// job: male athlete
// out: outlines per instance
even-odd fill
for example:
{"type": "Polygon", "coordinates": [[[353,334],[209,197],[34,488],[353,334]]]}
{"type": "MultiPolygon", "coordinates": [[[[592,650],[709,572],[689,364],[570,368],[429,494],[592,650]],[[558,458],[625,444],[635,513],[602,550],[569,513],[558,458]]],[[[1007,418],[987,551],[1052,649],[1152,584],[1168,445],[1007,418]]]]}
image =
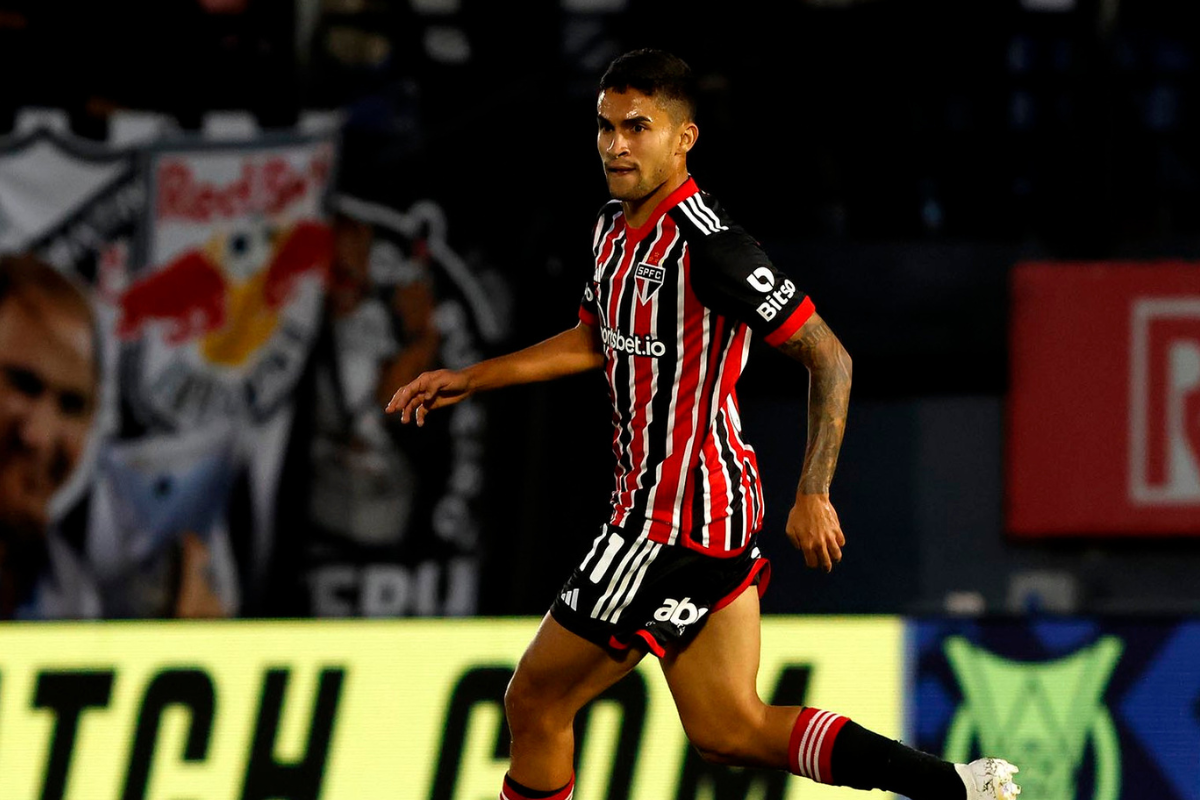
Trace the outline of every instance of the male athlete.
{"type": "Polygon", "coordinates": [[[813,708],[766,706],[755,692],[760,650],[759,599],[769,579],[769,566],[756,544],[764,510],[755,453],[742,439],[735,384],[745,364],[752,331],[803,364],[810,373],[807,443],[803,471],[785,531],[810,567],[829,570],[840,561],[845,540],[828,493],[844,431],[851,378],[850,358],[808,299],[690,177],[685,162],[698,137],[692,77],[685,62],[661,51],[639,50],[615,59],[601,81],[597,104],[598,148],[612,200],[601,210],[593,234],[594,274],[584,290],[577,326],[524,350],[455,371],[427,372],[396,392],[387,409],[421,425],[429,411],[459,402],[471,393],[603,368],[614,409],[613,449],[617,460],[612,516],[546,616],[515,671],[504,700],[511,733],[511,764],[500,795],[503,800],[571,800],[574,784],[572,722],[579,709],[635,667],[648,650],[657,655],[690,742],[711,762],[787,770],[823,783],[893,791],[917,800],[1011,800],[1021,791],[1010,779],[1016,768],[999,758],[954,765],[864,729],[841,715],[813,708]]]}

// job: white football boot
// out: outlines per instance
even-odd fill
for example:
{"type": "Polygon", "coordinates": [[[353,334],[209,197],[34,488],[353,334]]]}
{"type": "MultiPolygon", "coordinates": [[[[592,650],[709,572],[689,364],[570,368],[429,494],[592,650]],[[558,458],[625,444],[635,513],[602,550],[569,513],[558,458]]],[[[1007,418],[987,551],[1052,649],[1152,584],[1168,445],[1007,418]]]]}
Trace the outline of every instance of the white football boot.
{"type": "Polygon", "coordinates": [[[967,800],[1014,800],[1021,792],[1021,787],[1013,782],[1012,776],[1020,770],[1005,760],[993,758],[981,758],[966,764],[954,764],[955,768],[967,788],[967,800]]]}

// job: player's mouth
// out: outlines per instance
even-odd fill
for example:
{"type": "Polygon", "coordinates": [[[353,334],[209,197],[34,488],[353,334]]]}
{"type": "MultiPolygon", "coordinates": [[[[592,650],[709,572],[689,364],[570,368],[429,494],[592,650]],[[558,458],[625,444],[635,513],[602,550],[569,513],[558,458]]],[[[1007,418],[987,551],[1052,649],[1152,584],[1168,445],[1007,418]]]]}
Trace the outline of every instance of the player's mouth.
{"type": "Polygon", "coordinates": [[[610,164],[606,166],[606,171],[612,175],[623,175],[630,174],[636,171],[635,167],[624,165],[616,165],[610,164]]]}

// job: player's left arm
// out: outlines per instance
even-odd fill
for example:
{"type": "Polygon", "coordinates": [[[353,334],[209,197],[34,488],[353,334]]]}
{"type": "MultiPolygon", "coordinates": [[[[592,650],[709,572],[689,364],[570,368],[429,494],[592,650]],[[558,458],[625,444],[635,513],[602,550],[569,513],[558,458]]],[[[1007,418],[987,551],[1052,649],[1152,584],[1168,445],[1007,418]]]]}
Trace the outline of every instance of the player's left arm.
{"type": "Polygon", "coordinates": [[[809,372],[808,433],[804,464],[795,503],[789,515],[786,531],[793,544],[803,551],[807,566],[829,570],[840,560],[845,539],[828,494],[841,445],[846,420],[851,374],[851,360],[835,335],[816,312],[812,301],[789,277],[774,266],[757,241],[735,226],[721,232],[694,238],[690,243],[692,286],[699,300],[711,309],[746,323],[768,343],[805,365],[809,372]]]}
{"type": "Polygon", "coordinates": [[[804,462],[794,504],[788,516],[786,532],[793,544],[803,552],[807,566],[828,571],[841,560],[845,539],[837,514],[830,501],[829,491],[842,443],[847,415],[852,374],[851,357],[821,317],[815,311],[793,335],[777,346],[779,350],[803,364],[809,372],[807,439],[804,462]]]}

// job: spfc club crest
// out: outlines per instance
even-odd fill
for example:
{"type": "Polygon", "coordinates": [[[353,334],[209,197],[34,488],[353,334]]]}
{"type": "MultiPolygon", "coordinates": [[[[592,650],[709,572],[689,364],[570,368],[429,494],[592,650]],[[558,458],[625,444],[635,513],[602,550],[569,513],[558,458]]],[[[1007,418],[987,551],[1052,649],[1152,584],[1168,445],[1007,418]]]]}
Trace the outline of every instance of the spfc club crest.
{"type": "Polygon", "coordinates": [[[637,265],[635,276],[639,301],[645,303],[658,292],[664,281],[664,268],[647,262],[643,262],[637,265]]]}

